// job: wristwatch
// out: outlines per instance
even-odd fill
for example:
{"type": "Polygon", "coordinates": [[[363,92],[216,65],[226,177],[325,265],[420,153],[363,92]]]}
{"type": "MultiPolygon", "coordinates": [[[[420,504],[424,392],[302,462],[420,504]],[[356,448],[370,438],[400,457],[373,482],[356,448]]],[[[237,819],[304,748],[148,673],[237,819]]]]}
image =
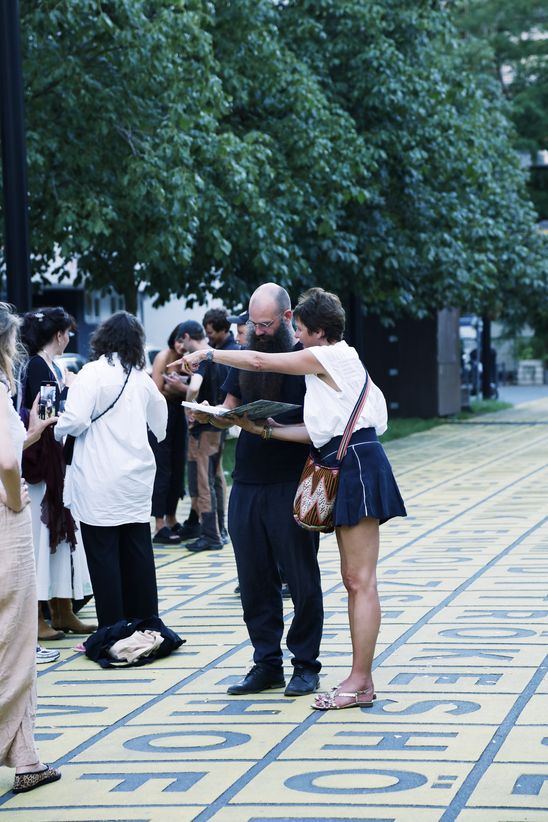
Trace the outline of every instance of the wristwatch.
{"type": "Polygon", "coordinates": [[[215,350],[211,349],[207,351],[205,358],[207,361],[212,362],[214,359],[214,351],[215,350]]]}

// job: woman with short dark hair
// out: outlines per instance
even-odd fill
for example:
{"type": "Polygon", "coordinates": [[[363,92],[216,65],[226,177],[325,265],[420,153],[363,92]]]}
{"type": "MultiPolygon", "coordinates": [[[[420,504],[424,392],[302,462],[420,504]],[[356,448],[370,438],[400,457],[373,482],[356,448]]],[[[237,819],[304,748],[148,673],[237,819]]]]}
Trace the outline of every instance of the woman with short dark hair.
{"type": "MultiPolygon", "coordinates": [[[[406,516],[406,511],[389,463],[378,438],[387,428],[387,409],[383,394],[369,377],[367,397],[358,418],[345,456],[340,466],[339,483],[334,514],[335,531],[340,554],[342,579],[348,593],[348,607],[352,648],[352,667],[348,676],[330,692],[316,695],[313,707],[322,710],[372,706],[375,696],[372,675],[372,664],[380,623],[380,609],[376,580],[376,570],[379,548],[379,525],[396,516],[406,516]]],[[[320,288],[312,288],[302,295],[294,311],[297,337],[305,350],[282,353],[265,353],[247,350],[235,351],[197,351],[184,357],[183,362],[190,372],[208,355],[216,362],[246,370],[263,371],[305,376],[304,425],[284,426],[269,420],[265,426],[243,418],[233,418],[233,422],[266,439],[310,443],[321,464],[333,466],[340,441],[365,384],[366,373],[356,351],[343,340],[345,314],[338,297],[320,288]]]]}
{"type": "Polygon", "coordinates": [[[122,619],[147,618],[158,614],[157,588],[150,529],[151,500],[155,471],[154,456],[148,440],[147,425],[159,441],[165,437],[167,418],[166,401],[145,371],[144,328],[133,315],[121,310],[98,327],[91,340],[91,361],[80,371],[71,387],[64,412],[60,417],[55,433],[57,440],[69,434],[75,437],[73,456],[65,486],[65,502],[80,523],[95,598],[99,627],[110,625],[122,619]]]}

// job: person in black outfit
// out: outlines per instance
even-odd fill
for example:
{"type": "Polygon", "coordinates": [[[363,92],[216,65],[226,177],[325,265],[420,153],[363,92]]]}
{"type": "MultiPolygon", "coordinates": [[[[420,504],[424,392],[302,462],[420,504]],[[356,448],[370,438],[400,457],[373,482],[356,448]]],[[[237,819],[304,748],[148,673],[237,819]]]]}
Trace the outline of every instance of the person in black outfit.
{"type": "MultiPolygon", "coordinates": [[[[239,350],[240,346],[236,341],[233,334],[230,330],[230,323],[227,310],[220,308],[215,308],[207,311],[203,318],[203,324],[210,346],[218,350],[239,350]]],[[[227,484],[224,476],[223,459],[223,453],[227,431],[222,431],[218,460],[215,473],[215,491],[217,507],[217,515],[220,534],[224,544],[228,543],[229,539],[227,530],[225,526],[225,515],[227,491],[227,484]]],[[[228,375],[228,367],[218,365],[221,386],[228,375]]],[[[225,398],[225,392],[221,390],[218,399],[218,403],[222,403],[225,398]]]]}
{"type": "MultiPolygon", "coordinates": [[[[30,484],[31,508],[33,515],[33,536],[37,566],[37,582],[39,601],[48,602],[51,626],[45,621],[43,607],[38,604],[38,638],[42,640],[61,640],[68,631],[78,634],[87,634],[95,630],[96,625],[82,623],[74,613],[72,600],[85,598],[92,592],[82,542],[77,540],[75,523],[63,503],[65,465],[62,446],[54,440],[53,429],[49,429],[34,449],[27,451],[23,463],[23,473],[30,484]]],[[[61,307],[43,307],[24,315],[21,332],[21,338],[29,356],[24,373],[22,407],[29,412],[43,382],[55,383],[58,402],[66,400],[69,385],[76,376],[61,369],[55,361],[65,350],[75,326],[74,318],[61,307]]]]}
{"type": "MultiPolygon", "coordinates": [[[[235,553],[244,618],[254,650],[254,665],[242,681],[228,688],[228,694],[248,694],[285,686],[281,641],[284,627],[280,572],[278,567],[283,567],[294,604],[294,614],[287,636],[287,645],[292,654],[293,675],[285,691],[285,696],[297,696],[311,693],[318,688],[321,665],[318,658],[323,624],[323,603],[317,555],[319,537],[298,527],[292,516],[293,500],[309,448],[305,445],[290,442],[273,444],[242,430],[238,439],[228,513],[228,528],[235,553]]],[[[268,283],[257,289],[250,299],[248,347],[263,351],[278,352],[298,349],[290,320],[292,315],[288,293],[276,284],[268,283]]],[[[285,375],[244,372],[231,369],[223,388],[227,393],[224,404],[231,408],[258,399],[279,400],[300,405],[301,409],[281,415],[275,419],[283,424],[302,423],[305,378],[285,375]]]]}
{"type": "Polygon", "coordinates": [[[198,537],[200,533],[199,521],[196,515],[193,523],[178,523],[176,517],[178,502],[186,495],[184,486],[187,444],[187,428],[185,410],[180,402],[186,398],[188,377],[166,371],[168,365],[181,355],[182,347],[179,337],[180,323],[171,332],[167,342],[167,348],[157,354],[153,363],[152,378],[159,390],[167,401],[168,417],[166,437],[159,443],[153,433],[149,430],[149,439],[156,461],[156,473],[152,497],[152,515],[155,519],[156,531],[153,538],[153,544],[177,545],[185,538],[198,537]]]}

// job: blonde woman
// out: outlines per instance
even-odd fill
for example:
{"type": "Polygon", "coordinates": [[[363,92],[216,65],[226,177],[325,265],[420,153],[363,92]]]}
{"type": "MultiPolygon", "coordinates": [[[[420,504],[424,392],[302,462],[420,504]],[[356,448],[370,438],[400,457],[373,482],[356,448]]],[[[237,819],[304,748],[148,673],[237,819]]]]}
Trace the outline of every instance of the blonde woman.
{"type": "Polygon", "coordinates": [[[36,704],[36,673],[35,660],[37,623],[35,566],[28,489],[21,479],[21,460],[23,448],[37,441],[46,427],[55,422],[55,418],[42,421],[37,418],[36,403],[31,411],[28,432],[24,427],[15,409],[11,398],[15,391],[14,370],[17,348],[17,330],[20,322],[9,305],[0,302],[0,627],[0,765],[16,768],[13,792],[21,793],[60,779],[61,773],[41,762],[34,740],[34,727],[36,704]]]}

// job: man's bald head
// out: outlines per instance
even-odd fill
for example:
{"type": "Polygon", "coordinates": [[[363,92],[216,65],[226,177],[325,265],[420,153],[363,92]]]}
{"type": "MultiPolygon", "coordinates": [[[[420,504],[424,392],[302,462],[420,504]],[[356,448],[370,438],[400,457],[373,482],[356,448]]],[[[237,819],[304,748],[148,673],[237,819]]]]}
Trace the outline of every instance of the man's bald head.
{"type": "Polygon", "coordinates": [[[273,306],[276,313],[281,313],[291,309],[291,304],[289,295],[285,289],[275,283],[265,283],[258,287],[253,293],[250,299],[249,305],[250,313],[253,307],[261,311],[266,310],[273,306]]]}
{"type": "Polygon", "coordinates": [[[275,283],[265,283],[256,289],[251,296],[249,304],[249,322],[255,326],[255,333],[270,335],[276,332],[282,322],[289,324],[292,316],[290,299],[286,290],[275,283]]]}

